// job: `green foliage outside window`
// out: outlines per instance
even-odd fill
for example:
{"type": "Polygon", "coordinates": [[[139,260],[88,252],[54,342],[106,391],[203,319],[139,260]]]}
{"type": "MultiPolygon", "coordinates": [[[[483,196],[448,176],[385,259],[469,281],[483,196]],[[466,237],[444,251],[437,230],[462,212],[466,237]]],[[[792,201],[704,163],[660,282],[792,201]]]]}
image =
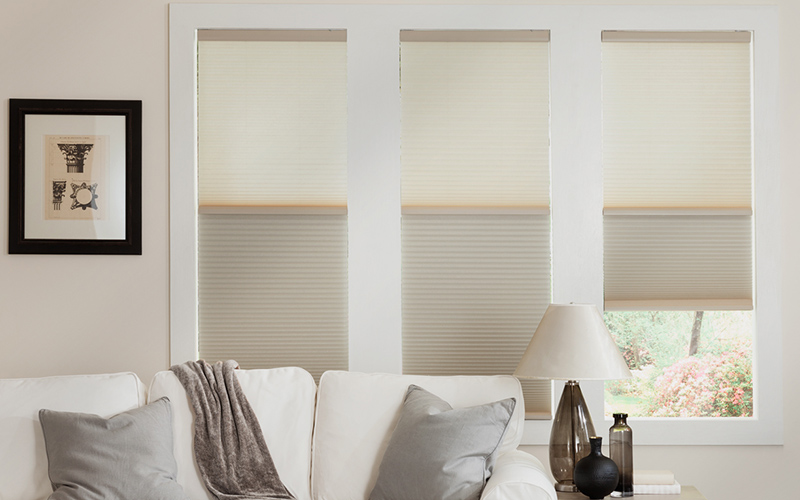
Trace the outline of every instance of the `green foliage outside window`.
{"type": "Polygon", "coordinates": [[[606,413],[626,412],[633,416],[678,417],[748,417],[753,415],[752,352],[752,315],[750,311],[708,311],[701,313],[690,311],[638,311],[634,312],[605,312],[606,323],[634,375],[632,380],[606,381],[606,413]],[[699,327],[695,340],[695,353],[690,355],[692,344],[692,331],[695,324],[699,327]]]}

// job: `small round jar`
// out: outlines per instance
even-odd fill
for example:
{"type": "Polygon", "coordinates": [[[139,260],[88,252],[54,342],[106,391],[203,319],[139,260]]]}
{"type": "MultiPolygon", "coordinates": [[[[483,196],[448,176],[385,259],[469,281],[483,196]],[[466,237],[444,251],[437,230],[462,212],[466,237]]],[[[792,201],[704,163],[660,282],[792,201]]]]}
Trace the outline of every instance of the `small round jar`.
{"type": "Polygon", "coordinates": [[[614,461],[602,454],[602,437],[590,437],[591,450],[590,454],[579,461],[575,467],[574,474],[574,482],[580,492],[592,499],[602,499],[613,491],[617,485],[619,474],[617,466],[614,461]]]}

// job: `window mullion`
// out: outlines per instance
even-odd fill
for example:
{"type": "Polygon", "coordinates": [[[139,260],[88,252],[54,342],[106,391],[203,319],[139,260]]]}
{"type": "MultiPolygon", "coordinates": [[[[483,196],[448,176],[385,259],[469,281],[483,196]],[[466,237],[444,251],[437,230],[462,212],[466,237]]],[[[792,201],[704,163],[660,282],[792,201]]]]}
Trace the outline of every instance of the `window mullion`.
{"type": "MultiPolygon", "coordinates": [[[[553,234],[553,303],[590,303],[602,307],[602,152],[600,84],[601,68],[598,56],[600,49],[600,31],[594,29],[591,22],[581,22],[560,27],[551,31],[551,127],[553,234]]],[[[591,413],[597,422],[603,419],[603,382],[580,382],[591,413]]],[[[562,383],[557,381],[553,393],[560,396],[562,383]]]]}
{"type": "Polygon", "coordinates": [[[401,352],[400,197],[400,114],[398,52],[399,47],[398,32],[375,20],[348,27],[348,150],[349,302],[349,368],[354,371],[400,373],[402,365],[401,352]]]}

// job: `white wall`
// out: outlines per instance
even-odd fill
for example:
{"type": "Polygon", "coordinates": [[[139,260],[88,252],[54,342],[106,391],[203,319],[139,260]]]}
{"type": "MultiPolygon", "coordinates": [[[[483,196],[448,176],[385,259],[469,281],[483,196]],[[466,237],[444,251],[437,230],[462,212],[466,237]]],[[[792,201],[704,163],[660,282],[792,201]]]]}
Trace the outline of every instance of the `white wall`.
{"type": "MultiPolygon", "coordinates": [[[[169,367],[169,304],[167,0],[0,0],[0,378],[132,370],[147,382],[156,371],[169,367]],[[143,256],[24,256],[7,254],[8,188],[8,98],[143,99],[143,256]]],[[[800,393],[792,382],[800,377],[800,369],[792,354],[800,351],[800,309],[790,305],[800,302],[800,198],[796,193],[800,187],[800,34],[800,3],[796,0],[739,0],[721,1],[705,0],[705,4],[779,4],[781,11],[781,69],[783,220],[782,250],[783,290],[784,401],[785,443],[783,447],[642,447],[636,449],[637,468],[673,469],[681,482],[698,486],[708,499],[798,498],[789,492],[795,470],[800,466],[800,430],[792,417],[800,413],[800,393]]],[[[568,2],[579,4],[696,4],[692,1],[621,1],[568,2]]],[[[529,451],[546,460],[547,447],[529,447],[529,451]]],[[[558,3],[534,0],[522,3],[558,3]]]]}
{"type": "Polygon", "coordinates": [[[19,377],[128,370],[137,372],[145,381],[168,364],[168,173],[167,150],[167,7],[164,1],[0,1],[0,194],[0,377],[19,377]],[[8,194],[8,98],[142,99],[143,103],[143,256],[77,256],[7,255],[8,194]]]}

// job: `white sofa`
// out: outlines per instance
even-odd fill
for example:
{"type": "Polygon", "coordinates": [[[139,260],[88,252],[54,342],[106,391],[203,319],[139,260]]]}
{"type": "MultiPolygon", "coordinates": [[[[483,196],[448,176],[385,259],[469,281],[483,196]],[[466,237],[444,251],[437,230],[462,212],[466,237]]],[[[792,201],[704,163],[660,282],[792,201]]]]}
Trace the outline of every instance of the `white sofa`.
{"type": "MultiPolygon", "coordinates": [[[[297,367],[264,370],[237,370],[238,379],[258,418],[275,465],[283,482],[297,500],[366,500],[377,478],[380,462],[400,413],[401,404],[409,384],[417,384],[447,401],[455,408],[478,405],[509,397],[523,401],[519,382],[511,376],[483,377],[434,377],[343,372],[328,372],[323,375],[318,388],[307,372],[297,367]]],[[[172,372],[164,371],[154,377],[148,391],[133,373],[0,380],[0,500],[45,500],[52,491],[47,472],[47,458],[37,412],[42,408],[89,413],[109,417],[167,396],[172,403],[174,452],[178,467],[177,480],[192,500],[215,500],[203,486],[192,452],[192,414],[183,388],[172,372]]],[[[500,448],[494,472],[483,492],[482,500],[556,500],[555,491],[540,462],[534,457],[518,450],[524,425],[523,405],[517,405],[500,448]]]]}

